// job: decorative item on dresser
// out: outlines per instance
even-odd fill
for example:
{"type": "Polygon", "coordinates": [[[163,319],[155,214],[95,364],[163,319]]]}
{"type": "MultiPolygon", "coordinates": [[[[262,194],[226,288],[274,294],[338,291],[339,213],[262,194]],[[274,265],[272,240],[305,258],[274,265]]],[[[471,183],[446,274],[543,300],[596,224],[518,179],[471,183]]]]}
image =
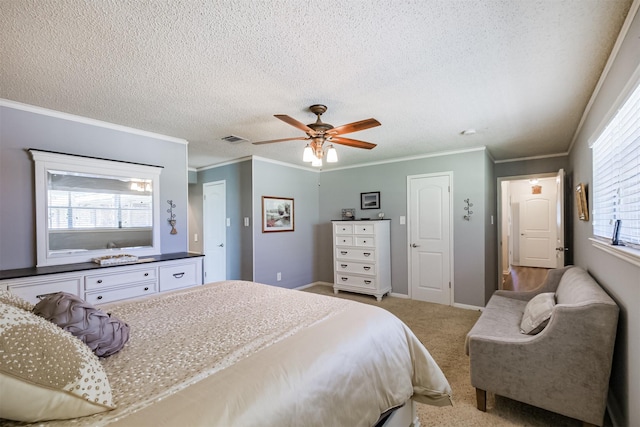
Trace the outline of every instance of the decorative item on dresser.
{"type": "Polygon", "coordinates": [[[374,295],[380,302],[383,296],[391,291],[390,244],[390,220],[372,220],[367,222],[353,221],[333,221],[334,261],[334,292],[338,294],[340,290],[374,295]]]}

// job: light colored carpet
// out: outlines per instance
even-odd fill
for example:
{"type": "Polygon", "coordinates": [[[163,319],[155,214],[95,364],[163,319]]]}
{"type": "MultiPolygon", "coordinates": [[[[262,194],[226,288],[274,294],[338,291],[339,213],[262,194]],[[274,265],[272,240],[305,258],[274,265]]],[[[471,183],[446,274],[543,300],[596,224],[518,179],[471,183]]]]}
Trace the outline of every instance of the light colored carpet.
{"type": "MultiPolygon", "coordinates": [[[[394,297],[385,297],[378,303],[374,297],[344,292],[340,292],[337,296],[381,307],[391,312],[407,324],[430,352],[446,376],[453,390],[454,406],[441,408],[417,403],[418,416],[422,426],[582,426],[579,421],[499,396],[487,392],[487,412],[477,411],[475,399],[475,389],[471,386],[469,376],[469,362],[464,350],[464,343],[466,335],[480,315],[479,311],[470,310],[394,297]]],[[[334,296],[332,286],[317,285],[304,290],[308,292],[334,296]]]]}

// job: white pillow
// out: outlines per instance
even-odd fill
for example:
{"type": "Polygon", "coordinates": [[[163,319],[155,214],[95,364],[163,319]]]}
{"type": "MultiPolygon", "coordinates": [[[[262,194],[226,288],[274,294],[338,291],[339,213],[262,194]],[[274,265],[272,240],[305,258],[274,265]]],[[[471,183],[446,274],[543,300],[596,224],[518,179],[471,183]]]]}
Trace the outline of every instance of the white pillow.
{"type": "Polygon", "coordinates": [[[0,303],[4,303],[25,310],[30,311],[33,309],[34,305],[20,297],[7,290],[0,290],[0,303]]]}
{"type": "Polygon", "coordinates": [[[524,311],[520,326],[521,333],[525,334],[534,335],[542,331],[549,321],[555,304],[555,295],[552,291],[548,293],[541,293],[532,298],[527,304],[524,311]]]}
{"type": "Polygon", "coordinates": [[[0,385],[0,418],[21,421],[34,422],[58,419],[66,419],[85,416],[113,409],[111,388],[105,372],[99,360],[83,342],[54,324],[28,311],[0,302],[0,385]]]}

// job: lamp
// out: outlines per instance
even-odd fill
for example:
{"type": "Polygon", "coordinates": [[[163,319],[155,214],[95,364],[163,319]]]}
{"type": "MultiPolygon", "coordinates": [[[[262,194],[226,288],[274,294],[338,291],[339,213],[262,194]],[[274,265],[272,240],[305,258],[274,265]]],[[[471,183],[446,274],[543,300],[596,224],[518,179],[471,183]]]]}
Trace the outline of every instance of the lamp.
{"type": "Polygon", "coordinates": [[[333,145],[330,145],[327,151],[326,158],[328,163],[335,163],[338,161],[337,152],[333,145]]]}
{"type": "Polygon", "coordinates": [[[303,162],[312,162],[314,158],[315,157],[312,149],[309,144],[307,144],[303,152],[303,162]]]}
{"type": "Polygon", "coordinates": [[[326,159],[328,163],[334,163],[338,161],[336,149],[331,144],[326,151],[322,149],[325,141],[326,141],[324,137],[315,137],[310,144],[307,144],[303,152],[303,162],[311,162],[311,166],[319,167],[323,165],[322,158],[326,155],[326,159]]]}

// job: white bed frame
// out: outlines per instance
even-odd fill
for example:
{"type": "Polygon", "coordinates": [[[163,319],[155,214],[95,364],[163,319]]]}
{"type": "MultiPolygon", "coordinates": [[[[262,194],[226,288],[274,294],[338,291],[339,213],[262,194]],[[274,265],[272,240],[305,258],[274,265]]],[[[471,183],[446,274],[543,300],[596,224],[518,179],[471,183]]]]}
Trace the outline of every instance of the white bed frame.
{"type": "Polygon", "coordinates": [[[415,403],[410,399],[405,405],[393,412],[384,424],[383,427],[420,427],[420,422],[418,419],[416,412],[415,403]]]}

